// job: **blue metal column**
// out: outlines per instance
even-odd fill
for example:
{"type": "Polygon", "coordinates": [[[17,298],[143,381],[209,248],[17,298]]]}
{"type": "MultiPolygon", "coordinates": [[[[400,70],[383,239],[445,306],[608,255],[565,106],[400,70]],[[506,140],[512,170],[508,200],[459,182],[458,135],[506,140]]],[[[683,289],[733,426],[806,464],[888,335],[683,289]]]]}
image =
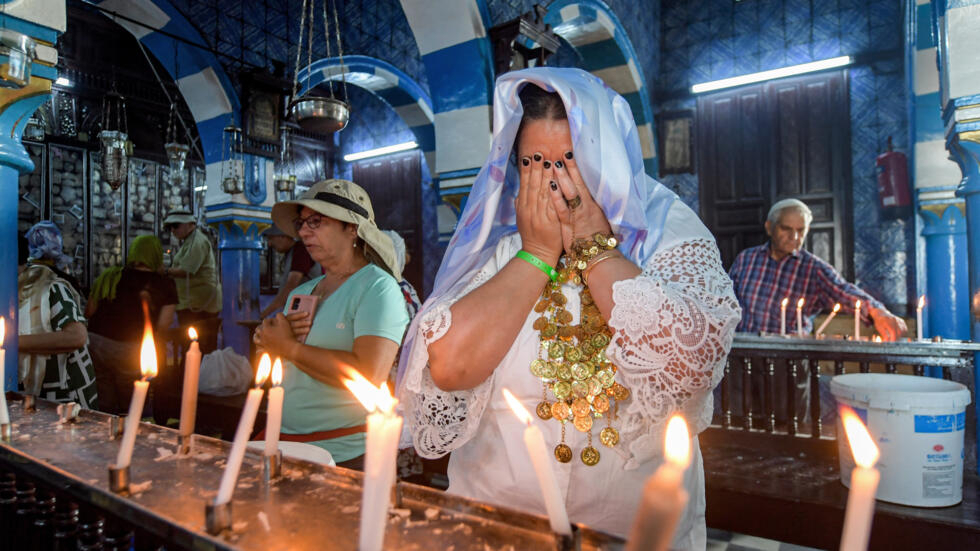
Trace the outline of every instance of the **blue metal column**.
{"type": "Polygon", "coordinates": [[[221,280],[223,288],[222,321],[224,346],[231,346],[237,353],[249,358],[250,342],[250,334],[248,328],[238,323],[242,321],[257,320],[261,311],[259,304],[259,267],[260,252],[264,247],[260,234],[261,229],[256,223],[240,222],[219,224],[219,252],[221,256],[221,280]]]}

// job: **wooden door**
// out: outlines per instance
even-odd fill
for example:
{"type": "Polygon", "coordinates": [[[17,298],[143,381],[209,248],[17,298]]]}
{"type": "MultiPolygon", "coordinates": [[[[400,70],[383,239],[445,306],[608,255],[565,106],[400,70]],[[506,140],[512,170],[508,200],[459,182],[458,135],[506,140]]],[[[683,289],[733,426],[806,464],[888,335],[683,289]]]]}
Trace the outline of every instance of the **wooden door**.
{"type": "Polygon", "coordinates": [[[353,165],[352,172],[353,180],[367,191],[371,199],[378,226],[384,230],[395,230],[404,238],[410,259],[405,268],[404,278],[410,282],[422,298],[423,267],[424,263],[422,239],[421,192],[421,154],[418,150],[358,161],[353,165]]]}
{"type": "Polygon", "coordinates": [[[805,248],[834,265],[847,278],[853,278],[851,250],[849,111],[846,72],[838,71],[781,80],[700,97],[698,101],[697,159],[703,219],[718,240],[725,266],[729,266],[738,251],[767,241],[763,226],[768,209],[776,201],[791,197],[804,201],[813,212],[814,218],[805,248]]]}

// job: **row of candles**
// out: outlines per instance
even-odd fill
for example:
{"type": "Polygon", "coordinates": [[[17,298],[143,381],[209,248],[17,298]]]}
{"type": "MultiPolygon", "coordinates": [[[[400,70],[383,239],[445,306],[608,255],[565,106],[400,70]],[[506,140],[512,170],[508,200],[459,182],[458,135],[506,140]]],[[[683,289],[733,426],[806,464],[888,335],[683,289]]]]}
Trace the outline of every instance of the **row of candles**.
{"type": "MultiPolygon", "coordinates": [[[[917,340],[923,340],[922,314],[925,303],[925,295],[919,297],[916,312],[916,322],[917,340]]],[[[805,304],[805,298],[802,297],[798,299],[796,307],[796,318],[797,336],[804,336],[802,311],[805,304]]],[[[855,301],[854,312],[854,334],[855,340],[860,340],[860,325],[862,306],[862,301],[859,299],[855,301]]],[[[782,299],[780,306],[781,317],[780,328],[780,336],[787,336],[787,326],[786,321],[787,309],[790,299],[787,297],[782,299]]],[[[836,303],[831,312],[817,329],[814,336],[819,337],[830,322],[838,313],[841,308],[841,303],[836,303]]]]}
{"type": "MultiPolygon", "coordinates": [[[[368,411],[364,477],[358,549],[362,551],[377,551],[382,549],[392,486],[395,480],[397,447],[403,421],[396,411],[397,399],[392,397],[385,382],[375,386],[355,369],[349,369],[343,382],[368,411]]],[[[684,418],[675,414],[669,421],[665,433],[664,462],[646,482],[627,546],[627,551],[651,550],[662,551],[668,549],[689,497],[684,487],[684,475],[691,462],[691,438],[684,418]]],[[[875,466],[879,452],[865,426],[851,408],[843,407],[841,411],[842,424],[856,462],[852,473],[840,550],[859,551],[867,549],[879,476],[875,466]]],[[[264,453],[267,457],[278,454],[283,398],[281,360],[272,363],[268,354],[263,354],[259,363],[254,388],[249,391],[214,503],[218,505],[230,503],[263,393],[262,385],[271,374],[273,385],[269,392],[264,453]]],[[[523,439],[539,484],[551,528],[556,534],[571,537],[572,528],[541,430],[534,424],[532,415],[509,390],[503,389],[503,396],[517,417],[526,424],[523,439]]],[[[134,382],[134,392],[116,462],[116,469],[129,467],[150,379],[156,375],[157,359],[151,329],[147,326],[141,348],[141,380],[134,382]]],[[[185,380],[179,434],[188,436],[193,433],[201,355],[195,332],[190,328],[191,344],[185,358],[185,380]]],[[[10,425],[4,390],[0,385],[0,424],[10,425]]],[[[4,320],[0,316],[0,367],[4,366],[4,320]]]]}

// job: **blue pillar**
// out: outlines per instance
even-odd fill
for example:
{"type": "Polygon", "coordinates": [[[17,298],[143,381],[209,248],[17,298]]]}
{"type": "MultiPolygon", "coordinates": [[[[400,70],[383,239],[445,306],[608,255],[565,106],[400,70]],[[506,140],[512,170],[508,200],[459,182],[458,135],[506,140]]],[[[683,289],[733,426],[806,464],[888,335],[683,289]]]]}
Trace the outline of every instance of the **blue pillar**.
{"type": "MultiPolygon", "coordinates": [[[[922,235],[925,241],[926,289],[926,310],[925,325],[928,331],[923,334],[928,337],[940,336],[946,339],[968,340],[970,336],[969,293],[966,226],[962,202],[941,201],[934,204],[924,205],[920,211],[924,224],[922,235]]],[[[928,367],[927,374],[934,377],[942,377],[942,370],[938,367],[928,367]]]]}
{"type": "Polygon", "coordinates": [[[221,280],[223,287],[222,319],[224,346],[231,346],[235,351],[249,358],[250,336],[248,328],[239,324],[240,321],[257,320],[261,311],[259,304],[259,294],[260,252],[264,246],[259,232],[269,224],[259,224],[237,221],[233,223],[224,222],[219,225],[219,252],[221,256],[221,280]]]}

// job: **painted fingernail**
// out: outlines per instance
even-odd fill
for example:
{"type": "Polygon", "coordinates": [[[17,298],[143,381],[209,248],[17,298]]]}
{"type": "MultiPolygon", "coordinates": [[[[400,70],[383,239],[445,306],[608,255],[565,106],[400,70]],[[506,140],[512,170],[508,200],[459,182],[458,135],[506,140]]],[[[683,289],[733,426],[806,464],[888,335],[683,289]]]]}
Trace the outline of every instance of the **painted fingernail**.
{"type": "Polygon", "coordinates": [[[558,161],[555,161],[554,166],[559,169],[563,168],[564,167],[564,163],[560,160],[556,160],[558,161]]]}
{"type": "Polygon", "coordinates": [[[533,154],[533,158],[535,162],[539,162],[542,160],[542,156],[538,153],[533,154]]]}
{"type": "Polygon", "coordinates": [[[546,160],[543,164],[543,168],[548,169],[552,168],[551,167],[551,162],[546,160]]]}
{"type": "Polygon", "coordinates": [[[521,160],[523,166],[529,166],[530,162],[530,158],[527,157],[523,157],[521,160]]]}
{"type": "Polygon", "coordinates": [[[564,155],[566,159],[567,159],[571,160],[573,157],[573,152],[571,151],[566,151],[564,155]]]}
{"type": "Polygon", "coordinates": [[[549,185],[553,191],[557,191],[557,185],[555,181],[550,181],[549,185]]]}

